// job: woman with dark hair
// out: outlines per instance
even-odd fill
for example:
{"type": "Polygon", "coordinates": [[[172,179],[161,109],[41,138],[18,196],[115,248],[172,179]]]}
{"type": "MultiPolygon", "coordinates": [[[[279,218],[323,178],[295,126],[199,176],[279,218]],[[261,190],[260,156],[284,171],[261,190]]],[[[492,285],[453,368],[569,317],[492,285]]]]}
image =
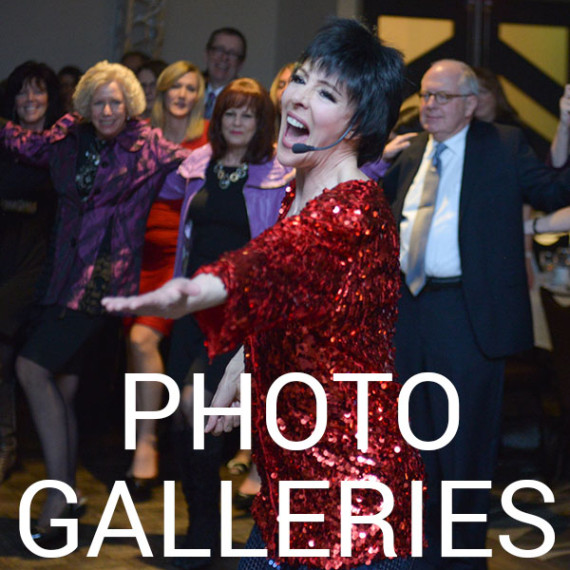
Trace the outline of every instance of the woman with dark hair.
{"type": "MultiPolygon", "coordinates": [[[[167,140],[193,150],[207,143],[207,133],[208,121],[203,118],[205,82],[199,68],[190,62],[181,60],[165,67],[155,83],[155,94],[151,117],[151,125],[160,129],[167,140]]],[[[172,278],[182,200],[155,200],[148,216],[141,270],[140,293],[156,289],[172,278]]],[[[160,346],[164,338],[169,337],[172,327],[172,320],[153,316],[140,316],[125,319],[128,329],[127,347],[128,369],[134,373],[164,373],[164,364],[160,346]]],[[[142,501],[150,498],[152,487],[159,473],[158,441],[156,432],[157,420],[149,418],[137,421],[137,443],[131,465],[127,471],[127,481],[133,500],[142,501]]],[[[137,385],[137,410],[157,411],[161,405],[164,387],[160,383],[142,382],[137,385]]],[[[144,72],[153,61],[142,66],[138,76],[144,89],[144,72]]]]}
{"type": "Polygon", "coordinates": [[[78,83],[83,73],[83,71],[77,67],[72,65],[66,65],[60,69],[57,75],[60,85],[60,95],[64,112],[68,113],[73,111],[73,94],[78,83]]]}
{"type": "Polygon", "coordinates": [[[24,128],[38,131],[51,125],[62,115],[62,109],[59,91],[60,87],[58,79],[53,70],[44,63],[39,63],[30,60],[15,68],[8,78],[6,83],[1,116],[14,122],[24,128]],[[26,104],[26,98],[30,98],[34,94],[41,94],[46,101],[45,105],[26,104]]]}
{"type": "MultiPolygon", "coordinates": [[[[247,473],[247,477],[243,480],[234,497],[233,503],[236,508],[242,510],[249,510],[254,499],[258,492],[261,484],[257,470],[251,459],[251,450],[240,449],[232,459],[226,464],[231,475],[239,475],[247,473]]],[[[281,100],[283,93],[289,82],[295,66],[293,61],[282,66],[276,75],[270,87],[269,92],[270,97],[274,105],[276,113],[275,125],[277,134],[279,130],[281,121],[281,100]]]]}
{"type": "MultiPolygon", "coordinates": [[[[270,559],[243,558],[240,568],[302,567],[335,569],[360,567],[370,569],[411,568],[411,481],[424,479],[420,454],[403,439],[398,428],[397,408],[400,386],[394,382],[368,383],[369,435],[367,450],[357,450],[356,431],[358,412],[356,382],[334,381],[334,373],[394,373],[393,339],[400,282],[397,229],[382,190],[359,169],[360,164],[378,157],[397,118],[402,96],[403,64],[400,53],[385,46],[365,28],[353,20],[335,20],[322,29],[304,53],[282,100],[283,115],[277,153],[280,163],[297,168],[296,182],[287,193],[277,223],[244,247],[200,269],[192,279],[176,278],[159,290],[138,298],[103,300],[107,310],[146,311],[178,317],[192,312],[205,334],[209,355],[219,355],[245,342],[246,370],[252,373],[252,414],[254,459],[262,479],[262,488],[251,509],[256,523],[247,547],[267,549],[270,559]],[[300,453],[281,448],[269,434],[264,418],[267,391],[275,380],[287,372],[304,372],[315,378],[325,392],[329,408],[327,430],[318,443],[300,453]],[[344,558],[340,550],[340,485],[348,480],[387,485],[394,497],[394,507],[386,519],[394,531],[393,536],[374,525],[351,528],[352,555],[344,558]],[[321,521],[296,523],[290,537],[279,536],[279,482],[327,480],[329,487],[291,493],[291,513],[325,513],[321,521]],[[290,538],[290,548],[303,550],[288,557],[279,554],[279,539],[290,538]],[[311,548],[330,549],[325,557],[310,553],[311,548]]],[[[316,423],[315,394],[303,384],[293,383],[281,389],[276,418],[282,436],[290,440],[303,440],[312,435],[316,423]]],[[[371,515],[380,511],[384,500],[377,492],[353,489],[351,515],[371,515]]],[[[239,384],[233,372],[225,376],[211,404],[216,407],[234,405],[239,401],[239,384]]],[[[233,426],[228,416],[213,416],[206,428],[218,433],[233,426]]],[[[235,358],[231,368],[244,368],[235,358]]]]}
{"type": "Polygon", "coordinates": [[[157,95],[157,84],[159,76],[167,66],[167,63],[162,60],[151,60],[142,64],[136,73],[137,78],[142,86],[145,95],[146,105],[145,109],[139,118],[149,119],[151,115],[157,95]]]}
{"type": "MultiPolygon", "coordinates": [[[[48,238],[53,221],[55,198],[49,174],[45,169],[21,163],[1,149],[0,154],[0,483],[7,477],[16,460],[15,391],[13,360],[36,292],[37,282],[46,258],[48,238]]],[[[58,83],[55,73],[46,64],[29,61],[14,69],[7,79],[3,115],[12,120],[23,128],[38,131],[49,128],[60,115],[58,83]]]]}
{"type": "Polygon", "coordinates": [[[496,74],[488,68],[476,67],[473,70],[477,77],[479,85],[479,91],[477,97],[477,107],[475,113],[475,117],[480,120],[487,122],[495,122],[514,125],[519,125],[518,114],[508,101],[501,84],[496,74]]]}
{"type": "MultiPolygon", "coordinates": [[[[179,236],[174,275],[190,276],[201,266],[216,260],[225,252],[240,248],[276,221],[285,190],[293,175],[291,169],[280,165],[274,157],[274,107],[265,88],[253,79],[240,78],[227,85],[217,98],[209,128],[209,144],[193,151],[174,174],[169,176],[163,190],[164,197],[172,190],[174,197],[183,191],[185,196],[181,211],[179,236]]],[[[192,417],[193,388],[191,381],[193,372],[206,372],[208,399],[212,397],[231,355],[220,355],[209,362],[204,345],[204,337],[192,315],[174,322],[166,373],[182,385],[182,403],[175,426],[178,444],[182,483],[190,514],[190,523],[184,547],[219,549],[219,469],[222,459],[222,441],[212,436],[207,436],[205,451],[193,450],[192,417]]],[[[205,566],[210,560],[199,558],[178,560],[184,568],[205,566]]]]}
{"type": "MultiPolygon", "coordinates": [[[[17,373],[29,403],[42,445],[48,479],[59,480],[75,488],[77,437],[74,398],[77,391],[85,347],[108,323],[109,316],[102,313],[100,298],[109,293],[135,293],[137,289],[145,225],[149,210],[167,175],[179,165],[188,152],[162,138],[161,133],[136,118],[144,108],[145,101],[142,89],[133,72],[122,65],[102,61],[90,68],[82,77],[74,94],[74,105],[79,114],[64,116],[49,129],[40,133],[26,130],[10,122],[0,130],[0,145],[23,161],[42,167],[50,173],[58,197],[56,221],[51,246],[52,255],[46,289],[40,301],[41,309],[16,362],[17,373]]],[[[48,493],[32,537],[39,543],[46,543],[63,536],[66,529],[51,526],[51,521],[68,509],[61,493],[51,489],[48,493]]]]}

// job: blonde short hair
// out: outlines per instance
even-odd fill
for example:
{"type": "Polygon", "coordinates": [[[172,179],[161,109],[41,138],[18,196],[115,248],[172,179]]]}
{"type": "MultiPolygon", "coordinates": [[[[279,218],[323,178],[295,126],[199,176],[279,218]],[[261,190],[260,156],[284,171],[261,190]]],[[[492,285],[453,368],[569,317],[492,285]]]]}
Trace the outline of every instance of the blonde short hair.
{"type": "Polygon", "coordinates": [[[94,93],[100,87],[116,81],[123,92],[128,117],[134,117],[139,115],[145,110],[146,104],[144,92],[136,76],[129,68],[117,63],[110,63],[105,60],[94,65],[85,72],[78,83],[73,96],[73,103],[74,109],[86,119],[91,121],[91,104],[94,93]]]}
{"type": "Polygon", "coordinates": [[[279,86],[280,79],[281,75],[286,71],[284,70],[289,70],[292,72],[296,65],[293,61],[282,66],[276,75],[271,85],[269,93],[272,101],[277,110],[278,106],[277,93],[279,86]]]}
{"type": "Polygon", "coordinates": [[[198,81],[198,89],[197,98],[188,118],[188,123],[185,135],[185,140],[191,140],[200,137],[204,131],[204,107],[205,81],[203,76],[198,67],[189,61],[179,60],[166,67],[157,79],[157,93],[151,115],[151,122],[152,126],[164,129],[165,125],[165,94],[181,77],[188,73],[195,73],[198,81]]]}

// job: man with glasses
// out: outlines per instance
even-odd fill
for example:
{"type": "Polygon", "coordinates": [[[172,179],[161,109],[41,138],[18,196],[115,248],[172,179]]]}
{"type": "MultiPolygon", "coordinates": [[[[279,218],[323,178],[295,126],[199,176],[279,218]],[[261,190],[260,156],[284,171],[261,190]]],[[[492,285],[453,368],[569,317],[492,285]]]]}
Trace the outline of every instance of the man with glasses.
{"type": "MultiPolygon", "coordinates": [[[[426,466],[428,493],[425,529],[429,545],[422,559],[417,560],[418,569],[486,569],[484,553],[486,530],[485,522],[457,522],[453,524],[453,549],[470,549],[465,557],[448,557],[441,553],[441,522],[450,523],[450,514],[441,516],[440,481],[492,481],[500,428],[504,359],[533,345],[531,316],[524,260],[522,204],[528,202],[539,210],[550,211],[570,202],[570,170],[558,175],[536,157],[519,129],[472,120],[477,103],[478,80],[469,66],[457,60],[442,60],[433,64],[422,79],[420,95],[420,119],[425,132],[417,135],[395,161],[384,180],[384,190],[393,203],[393,211],[400,228],[401,246],[402,295],[396,333],[396,367],[402,383],[420,372],[437,372],[451,381],[459,394],[459,428],[451,443],[436,451],[422,452],[426,466]]],[[[424,441],[435,441],[445,433],[448,420],[448,401],[442,388],[433,383],[423,383],[414,389],[410,404],[410,419],[414,434],[424,441]]],[[[489,497],[487,489],[453,491],[453,512],[482,517],[488,513],[489,497]]],[[[452,534],[448,526],[443,535],[452,534]]]]}
{"type": "Polygon", "coordinates": [[[207,82],[205,97],[205,117],[210,119],[212,114],[216,98],[221,91],[228,83],[237,78],[246,56],[247,44],[245,37],[238,29],[228,27],[215,30],[211,33],[206,46],[206,70],[204,74],[207,82]]]}

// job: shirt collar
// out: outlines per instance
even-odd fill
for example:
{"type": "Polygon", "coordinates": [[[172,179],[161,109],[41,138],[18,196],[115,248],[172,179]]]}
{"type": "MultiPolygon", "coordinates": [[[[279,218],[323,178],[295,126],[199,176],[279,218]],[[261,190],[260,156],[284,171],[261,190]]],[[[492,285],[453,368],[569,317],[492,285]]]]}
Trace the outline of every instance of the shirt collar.
{"type": "MultiPolygon", "coordinates": [[[[456,134],[442,142],[445,144],[446,148],[450,150],[454,153],[461,153],[461,149],[465,147],[465,143],[468,129],[469,129],[469,124],[468,124],[456,134]]],[[[436,142],[430,133],[428,143],[428,148],[429,150],[428,154],[431,159],[435,151],[435,146],[436,142]]]]}
{"type": "Polygon", "coordinates": [[[212,88],[210,84],[207,84],[206,88],[205,97],[206,98],[211,93],[212,93],[217,96],[222,91],[224,87],[223,85],[217,88],[216,89],[212,88]]]}

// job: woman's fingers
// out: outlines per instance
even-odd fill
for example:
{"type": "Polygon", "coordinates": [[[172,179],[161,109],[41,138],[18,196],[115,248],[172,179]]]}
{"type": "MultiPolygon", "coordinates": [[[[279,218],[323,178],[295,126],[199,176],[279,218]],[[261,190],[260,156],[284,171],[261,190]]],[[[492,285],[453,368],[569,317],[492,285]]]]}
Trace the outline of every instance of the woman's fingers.
{"type": "Polygon", "coordinates": [[[148,314],[173,318],[177,318],[191,312],[191,305],[189,301],[192,297],[196,297],[200,292],[200,287],[188,279],[178,278],[170,281],[157,290],[139,296],[123,297],[105,297],[102,301],[104,308],[110,312],[126,312],[144,315],[148,314]]]}

